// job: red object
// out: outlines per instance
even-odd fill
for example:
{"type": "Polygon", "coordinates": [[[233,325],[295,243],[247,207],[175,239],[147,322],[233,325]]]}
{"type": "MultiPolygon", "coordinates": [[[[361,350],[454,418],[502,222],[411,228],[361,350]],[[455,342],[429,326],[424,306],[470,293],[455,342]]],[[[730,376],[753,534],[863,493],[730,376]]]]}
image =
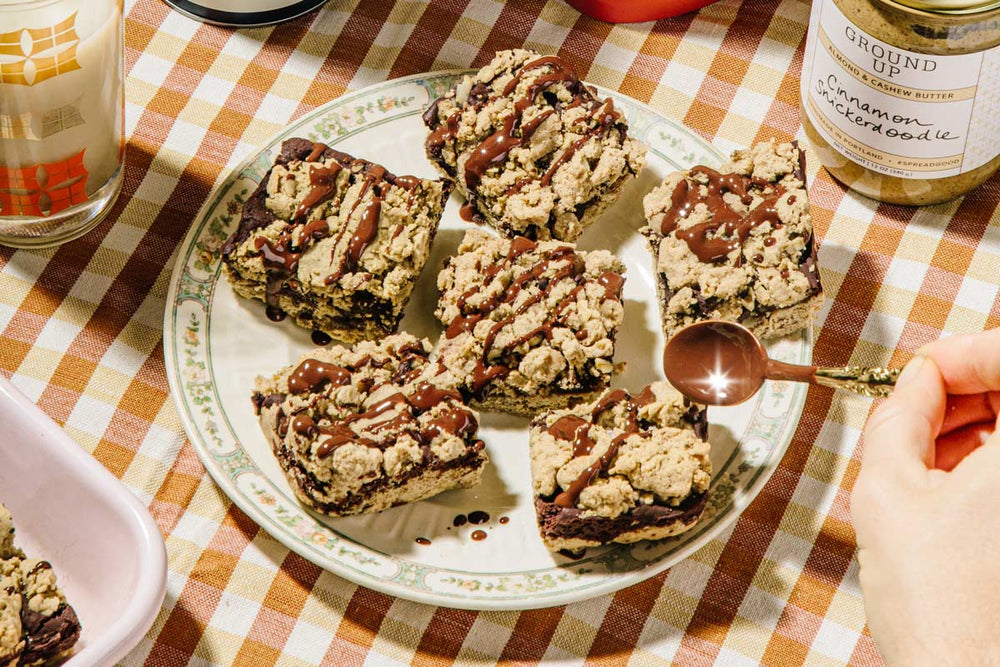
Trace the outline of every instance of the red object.
{"type": "Polygon", "coordinates": [[[614,23],[628,23],[648,21],[671,17],[697,10],[714,2],[716,0],[567,0],[567,2],[581,12],[599,20],[614,23]]]}

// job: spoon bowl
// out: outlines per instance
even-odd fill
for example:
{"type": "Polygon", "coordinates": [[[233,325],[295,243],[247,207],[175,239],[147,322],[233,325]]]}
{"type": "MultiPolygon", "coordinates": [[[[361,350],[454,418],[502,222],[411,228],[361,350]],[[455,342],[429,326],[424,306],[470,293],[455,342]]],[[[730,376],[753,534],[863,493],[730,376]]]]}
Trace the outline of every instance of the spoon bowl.
{"type": "Polygon", "coordinates": [[[768,357],[763,346],[753,333],[741,325],[723,321],[706,321],[692,324],[681,329],[671,338],[664,350],[663,365],[667,380],[679,391],[691,400],[704,404],[722,406],[736,405],[749,399],[760,389],[767,375],[768,357]]]}

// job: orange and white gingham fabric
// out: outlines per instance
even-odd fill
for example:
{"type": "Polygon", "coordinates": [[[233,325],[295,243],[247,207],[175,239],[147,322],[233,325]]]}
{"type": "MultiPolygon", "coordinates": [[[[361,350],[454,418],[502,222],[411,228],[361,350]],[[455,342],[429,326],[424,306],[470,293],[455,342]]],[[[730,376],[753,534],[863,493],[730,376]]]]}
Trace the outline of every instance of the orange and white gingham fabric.
{"type": "MultiPolygon", "coordinates": [[[[170,561],[166,602],[150,633],[123,663],[129,665],[388,665],[556,661],[562,664],[872,665],[880,662],[865,626],[847,499],[858,470],[858,439],[870,402],[812,388],[792,446],[764,491],[729,531],[668,572],[613,595],[550,610],[502,613],[458,611],[407,602],[355,586],[291,554],[232,505],[208,478],[185,437],[168,392],[163,363],[161,318],[175,250],[214,183],[289,121],[345,92],[390,78],[435,69],[482,65],[495,50],[523,46],[566,57],[586,79],[640,99],[699,132],[725,152],[770,137],[799,137],[798,80],[810,4],[801,0],[725,0],[698,13],[655,23],[616,27],[585,18],[559,0],[330,1],[323,10],[282,26],[235,32],[190,21],[155,0],[126,2],[128,158],[123,194],[108,221],[78,241],[47,251],[0,250],[0,369],[148,504],[165,537],[170,561]]],[[[1000,225],[997,218],[1000,184],[996,178],[960,202],[919,210],[877,204],[846,193],[813,163],[811,197],[827,299],[817,328],[816,364],[902,364],[920,344],[947,334],[1000,325],[1000,225]]]]}

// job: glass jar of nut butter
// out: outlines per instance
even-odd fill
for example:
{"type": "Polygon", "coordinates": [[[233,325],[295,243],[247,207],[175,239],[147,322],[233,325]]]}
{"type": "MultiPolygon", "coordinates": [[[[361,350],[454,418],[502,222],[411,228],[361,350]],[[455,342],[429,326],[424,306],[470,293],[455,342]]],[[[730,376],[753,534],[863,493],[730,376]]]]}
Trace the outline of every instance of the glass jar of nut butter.
{"type": "Polygon", "coordinates": [[[836,180],[867,196],[887,202],[911,205],[937,204],[964,194],[989,178],[1000,166],[1000,0],[814,0],[801,78],[802,124],[816,154],[836,180]]]}

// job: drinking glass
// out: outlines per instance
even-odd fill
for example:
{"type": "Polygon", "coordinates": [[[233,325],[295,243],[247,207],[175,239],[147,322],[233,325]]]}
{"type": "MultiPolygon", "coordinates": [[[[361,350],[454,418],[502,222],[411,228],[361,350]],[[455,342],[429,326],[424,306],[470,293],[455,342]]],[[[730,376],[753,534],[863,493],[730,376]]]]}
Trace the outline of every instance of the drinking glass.
{"type": "Polygon", "coordinates": [[[18,247],[46,247],[72,240],[96,226],[107,214],[121,190],[124,154],[123,39],[122,0],[0,0],[0,244],[18,247]]]}

